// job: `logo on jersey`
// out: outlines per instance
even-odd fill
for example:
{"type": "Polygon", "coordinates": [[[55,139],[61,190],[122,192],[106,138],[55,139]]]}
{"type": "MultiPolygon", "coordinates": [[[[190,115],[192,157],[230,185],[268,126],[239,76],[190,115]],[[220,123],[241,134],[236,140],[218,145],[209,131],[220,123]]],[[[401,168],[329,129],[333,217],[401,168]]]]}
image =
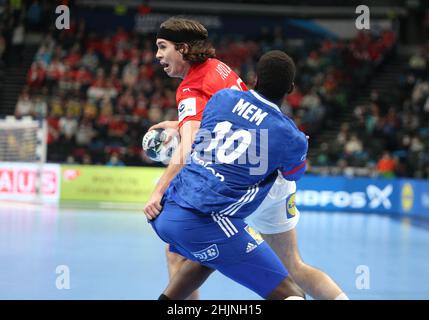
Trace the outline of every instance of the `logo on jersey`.
{"type": "Polygon", "coordinates": [[[286,200],[286,208],[287,218],[290,219],[296,216],[296,193],[292,193],[294,194],[289,195],[286,200]]]}
{"type": "Polygon", "coordinates": [[[201,262],[211,261],[212,260],[216,259],[219,255],[219,251],[216,244],[213,244],[207,248],[200,251],[194,252],[192,252],[193,256],[201,262]]]}
{"type": "Polygon", "coordinates": [[[179,122],[183,120],[185,118],[189,116],[195,116],[196,114],[196,98],[188,98],[181,101],[180,102],[178,106],[178,116],[179,122]]]}
{"type": "Polygon", "coordinates": [[[252,251],[257,248],[257,245],[254,244],[250,242],[247,244],[246,251],[246,253],[250,253],[252,251]]]}
{"type": "Polygon", "coordinates": [[[258,245],[262,243],[264,241],[260,233],[255,230],[249,226],[248,225],[245,227],[245,231],[255,240],[258,245]]]}
{"type": "Polygon", "coordinates": [[[182,89],[182,92],[186,92],[185,91],[191,92],[191,89],[189,88],[186,88],[182,89]]]}

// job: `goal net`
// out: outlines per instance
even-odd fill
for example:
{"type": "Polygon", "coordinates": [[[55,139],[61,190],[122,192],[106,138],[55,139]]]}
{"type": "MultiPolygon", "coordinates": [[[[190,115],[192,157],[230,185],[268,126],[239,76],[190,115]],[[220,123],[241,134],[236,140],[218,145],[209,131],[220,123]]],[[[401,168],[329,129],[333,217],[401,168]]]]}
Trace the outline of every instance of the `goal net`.
{"type": "Polygon", "coordinates": [[[17,119],[12,116],[8,116],[0,121],[0,200],[21,200],[35,202],[42,202],[43,174],[46,160],[47,144],[47,125],[46,120],[35,120],[30,117],[25,117],[21,119],[17,119]]]}

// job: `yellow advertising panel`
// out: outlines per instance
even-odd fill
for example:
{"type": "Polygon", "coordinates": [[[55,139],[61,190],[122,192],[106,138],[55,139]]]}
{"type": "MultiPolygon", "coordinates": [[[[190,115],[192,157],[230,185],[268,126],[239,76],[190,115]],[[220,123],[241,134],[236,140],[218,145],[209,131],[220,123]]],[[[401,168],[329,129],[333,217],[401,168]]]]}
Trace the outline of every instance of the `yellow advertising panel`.
{"type": "Polygon", "coordinates": [[[122,202],[143,203],[147,201],[157,182],[165,169],[161,168],[133,167],[118,167],[96,166],[72,165],[63,165],[61,168],[61,201],[89,201],[112,202],[122,202]]]}

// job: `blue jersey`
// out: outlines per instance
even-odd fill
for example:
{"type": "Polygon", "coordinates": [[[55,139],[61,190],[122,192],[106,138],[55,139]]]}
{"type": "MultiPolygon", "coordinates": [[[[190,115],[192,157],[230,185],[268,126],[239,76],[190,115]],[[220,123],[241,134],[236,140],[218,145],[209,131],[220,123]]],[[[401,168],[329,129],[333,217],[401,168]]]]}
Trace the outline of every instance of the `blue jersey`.
{"type": "Polygon", "coordinates": [[[172,181],[166,193],[166,199],[171,199],[182,207],[195,209],[204,214],[216,214],[233,217],[246,217],[254,211],[266,196],[280,171],[287,180],[297,180],[305,173],[305,162],[308,146],[307,138],[296,126],[292,120],[283,114],[275,104],[267,100],[252,90],[246,92],[229,89],[224,89],[215,94],[206,105],[200,127],[193,145],[193,150],[186,165],[172,181]]]}

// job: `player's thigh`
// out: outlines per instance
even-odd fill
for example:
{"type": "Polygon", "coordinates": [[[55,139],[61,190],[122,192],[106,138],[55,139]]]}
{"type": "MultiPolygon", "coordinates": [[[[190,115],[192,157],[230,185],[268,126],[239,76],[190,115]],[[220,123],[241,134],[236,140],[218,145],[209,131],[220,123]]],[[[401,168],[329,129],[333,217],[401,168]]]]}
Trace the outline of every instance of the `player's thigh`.
{"type": "Polygon", "coordinates": [[[217,243],[217,248],[219,255],[217,258],[207,262],[208,266],[217,270],[234,281],[237,282],[258,294],[263,298],[267,298],[271,292],[281,284],[284,279],[288,276],[287,270],[274,252],[258,233],[251,229],[242,219],[237,220],[233,220],[238,233],[224,241],[217,243]]]}
{"type": "MultiPolygon", "coordinates": [[[[240,219],[236,219],[234,223],[232,218],[223,216],[215,216],[199,213],[194,210],[181,207],[171,201],[167,201],[164,205],[162,212],[151,224],[161,239],[170,244],[170,251],[180,254],[189,259],[204,262],[212,260],[219,254],[218,246],[229,241],[229,239],[239,232],[240,227],[237,226],[245,223],[240,219]]],[[[225,247],[223,254],[226,256],[235,254],[225,247]]]]}
{"type": "MultiPolygon", "coordinates": [[[[259,295],[263,298],[268,298],[271,293],[281,284],[288,275],[287,271],[280,260],[266,243],[264,242],[245,257],[236,257],[228,261],[224,259],[222,260],[212,262],[212,266],[227,277],[240,284],[248,288],[259,295]]],[[[219,251],[222,252],[222,247],[219,251]]]]}

